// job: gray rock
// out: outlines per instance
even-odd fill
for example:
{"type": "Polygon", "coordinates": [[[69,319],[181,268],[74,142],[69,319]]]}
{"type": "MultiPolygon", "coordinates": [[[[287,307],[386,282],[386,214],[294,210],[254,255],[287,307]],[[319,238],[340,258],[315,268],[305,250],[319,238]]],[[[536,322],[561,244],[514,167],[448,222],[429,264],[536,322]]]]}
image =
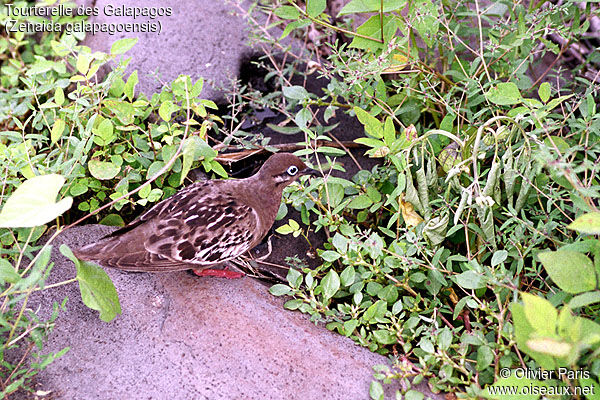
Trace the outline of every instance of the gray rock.
{"type": "MultiPolygon", "coordinates": [[[[104,24],[113,25],[112,29],[123,24],[136,24],[140,26],[149,22],[153,24],[159,32],[125,32],[89,34],[81,44],[89,46],[93,51],[109,52],[113,41],[124,38],[139,38],[138,43],[124,56],[132,58],[127,71],[138,70],[139,82],[137,89],[148,96],[161,90],[162,82],[169,82],[181,74],[190,75],[193,81],[201,77],[220,86],[227,86],[229,79],[237,76],[241,61],[251,50],[244,44],[247,40],[246,25],[242,17],[232,13],[240,11],[234,6],[224,0],[202,1],[147,0],[141,3],[128,0],[77,0],[80,5],[97,8],[99,14],[88,18],[89,24],[104,24]],[[147,16],[118,16],[122,6],[143,8],[172,9],[171,16],[157,16],[153,19],[147,16]],[[159,79],[152,75],[157,70],[159,79]]],[[[215,100],[222,98],[222,94],[206,83],[202,96],[215,100]]]]}
{"type": "MultiPolygon", "coordinates": [[[[282,305],[283,300],[270,295],[266,286],[249,277],[236,280],[197,277],[187,272],[163,274],[125,273],[115,270],[107,270],[119,293],[123,314],[109,324],[100,321],[96,312],[85,307],[82,303],[77,285],[72,284],[37,293],[31,300],[30,306],[48,309],[53,301],[61,301],[67,295],[69,299],[66,308],[60,315],[44,351],[56,351],[69,346],[69,351],[37,376],[38,389],[52,391],[53,396],[63,399],[126,399],[133,398],[168,399],[367,399],[374,365],[387,363],[388,359],[356,345],[349,339],[312,324],[304,314],[285,310],[282,305]]],[[[71,229],[59,235],[53,243],[53,282],[74,277],[75,266],[57,251],[62,242],[74,247],[96,240],[113,228],[100,226],[84,226],[71,229]]],[[[442,399],[442,395],[433,395],[422,385],[420,389],[437,399],[442,399]]],[[[395,391],[395,387],[387,387],[389,397],[395,391]]]]}

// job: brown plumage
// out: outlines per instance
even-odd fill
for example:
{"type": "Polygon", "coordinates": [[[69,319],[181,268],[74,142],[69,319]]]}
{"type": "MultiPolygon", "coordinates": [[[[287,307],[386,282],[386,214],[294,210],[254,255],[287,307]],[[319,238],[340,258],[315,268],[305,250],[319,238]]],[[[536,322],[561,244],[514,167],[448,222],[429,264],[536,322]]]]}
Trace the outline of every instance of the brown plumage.
{"type": "Polygon", "coordinates": [[[312,171],[296,156],[286,153],[277,153],[270,157],[256,174],[246,179],[216,180],[196,182],[157,204],[128,225],[104,237],[97,242],[85,246],[73,252],[79,259],[98,262],[102,265],[128,271],[158,272],[191,269],[205,269],[241,255],[260,243],[272,226],[279,208],[283,189],[299,177],[312,171]]]}

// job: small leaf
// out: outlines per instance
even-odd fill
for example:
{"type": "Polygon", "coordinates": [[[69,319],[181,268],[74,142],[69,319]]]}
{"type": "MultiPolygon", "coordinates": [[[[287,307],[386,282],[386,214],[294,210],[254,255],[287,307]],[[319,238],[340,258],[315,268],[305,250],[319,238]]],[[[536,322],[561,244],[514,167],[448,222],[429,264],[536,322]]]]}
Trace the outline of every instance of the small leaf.
{"type": "Polygon", "coordinates": [[[507,259],[508,253],[506,250],[499,250],[495,252],[494,253],[492,257],[491,264],[492,268],[493,267],[498,265],[503,262],[507,259]]]}
{"type": "Polygon", "coordinates": [[[0,214],[0,228],[33,227],[43,225],[53,220],[57,217],[61,215],[71,207],[72,203],[72,197],[66,197],[58,202],[55,202],[59,192],[65,181],[61,175],[55,174],[37,176],[29,179],[22,183],[12,194],[5,203],[0,214]]]}
{"type": "Polygon", "coordinates": [[[137,85],[138,81],[138,73],[136,69],[129,77],[124,87],[124,93],[130,101],[133,99],[135,91],[135,86],[137,85]]]}
{"type": "Polygon", "coordinates": [[[521,103],[523,99],[518,88],[516,84],[512,82],[503,82],[505,83],[500,83],[494,87],[491,88],[484,96],[491,102],[498,105],[512,105],[521,103]]]}
{"type": "Polygon", "coordinates": [[[354,111],[356,115],[359,120],[364,126],[366,132],[370,135],[375,138],[380,139],[384,137],[384,133],[383,124],[376,118],[372,116],[364,110],[358,107],[354,107],[354,111]]]}
{"type": "Polygon", "coordinates": [[[381,344],[386,345],[392,344],[398,342],[397,338],[395,334],[387,330],[377,330],[373,332],[374,339],[381,344]]]}
{"type": "Polygon", "coordinates": [[[333,262],[340,258],[341,256],[340,254],[334,251],[328,250],[321,253],[321,258],[328,262],[333,262]]]}
{"type": "Polygon", "coordinates": [[[64,102],[65,98],[63,89],[60,87],[55,88],[54,101],[58,106],[61,106],[64,102]]]}
{"type": "Polygon", "coordinates": [[[120,167],[110,162],[101,161],[97,160],[90,160],[88,163],[88,168],[92,176],[100,180],[109,180],[114,178],[120,171],[120,167]]]}
{"type": "MultiPolygon", "coordinates": [[[[338,16],[357,13],[378,12],[380,11],[381,5],[380,0],[353,0],[349,2],[339,11],[338,16]]],[[[407,1],[403,0],[387,0],[383,2],[383,12],[389,12],[405,7],[407,1]]]]}
{"type": "Polygon", "coordinates": [[[371,399],[374,400],[384,400],[384,391],[382,386],[380,382],[376,381],[372,381],[370,385],[369,394],[371,399]]]}
{"type": "Polygon", "coordinates": [[[547,103],[550,97],[551,93],[551,87],[549,83],[547,82],[543,82],[540,86],[538,90],[538,94],[540,98],[540,99],[543,103],[547,103]]]}
{"type": "Polygon", "coordinates": [[[342,286],[347,287],[353,284],[355,279],[355,271],[354,266],[350,265],[343,270],[340,276],[340,278],[342,286]]]}
{"type": "Polygon", "coordinates": [[[353,209],[364,209],[370,207],[373,203],[373,202],[368,196],[364,195],[360,195],[355,197],[354,197],[347,206],[348,208],[353,209]]]}
{"type": "Polygon", "coordinates": [[[0,281],[3,285],[6,282],[10,283],[14,283],[18,282],[21,278],[19,274],[15,270],[12,264],[5,259],[0,259],[0,281]]]}
{"type": "Polygon", "coordinates": [[[164,101],[159,108],[159,114],[161,118],[167,122],[171,120],[171,116],[176,107],[171,101],[164,101]]]}
{"type": "Polygon", "coordinates": [[[126,39],[121,39],[114,42],[111,47],[111,55],[118,55],[124,53],[130,49],[138,42],[138,38],[124,38],[126,39]]]}
{"type": "Polygon", "coordinates": [[[340,280],[339,276],[335,270],[331,269],[322,280],[321,285],[323,291],[323,295],[326,300],[334,296],[338,290],[340,286],[340,280]]]}
{"type": "Polygon", "coordinates": [[[85,75],[89,68],[89,65],[91,61],[91,58],[89,54],[85,54],[81,53],[78,57],[76,63],[76,67],[79,72],[84,75],[85,75]]]}
{"type": "Polygon", "coordinates": [[[287,87],[283,87],[282,91],[284,96],[291,99],[298,100],[304,100],[304,99],[309,97],[309,94],[305,88],[301,86],[289,86],[287,87]]]}
{"type": "Polygon", "coordinates": [[[580,216],[573,221],[568,227],[570,229],[575,230],[582,233],[593,234],[600,234],[600,212],[591,212],[580,216]]]}
{"type": "Polygon", "coordinates": [[[482,288],[486,286],[486,280],[484,276],[479,274],[474,271],[469,270],[457,275],[453,278],[458,285],[465,289],[478,289],[482,288]]]}
{"type": "Polygon", "coordinates": [[[291,288],[289,286],[282,284],[274,284],[269,290],[270,293],[275,296],[290,295],[292,294],[291,288]]]}
{"type": "Polygon", "coordinates": [[[69,247],[64,244],[60,246],[61,253],[75,263],[77,270],[77,277],[79,284],[82,300],[86,306],[100,312],[100,319],[105,322],[109,322],[122,312],[117,292],[111,280],[104,270],[100,267],[91,263],[79,260],[73,254],[69,247]]]}
{"type": "Polygon", "coordinates": [[[121,227],[125,226],[125,223],[123,219],[120,215],[116,214],[112,213],[114,214],[109,214],[99,221],[99,224],[109,226],[114,226],[121,227]]]}
{"type": "Polygon", "coordinates": [[[65,121],[61,119],[56,119],[52,128],[51,133],[51,143],[53,144],[57,142],[59,140],[63,133],[65,128],[65,121]]]}
{"type": "Polygon", "coordinates": [[[575,296],[569,301],[568,306],[572,309],[581,307],[600,302],[600,291],[594,291],[592,292],[588,292],[575,296]]]}

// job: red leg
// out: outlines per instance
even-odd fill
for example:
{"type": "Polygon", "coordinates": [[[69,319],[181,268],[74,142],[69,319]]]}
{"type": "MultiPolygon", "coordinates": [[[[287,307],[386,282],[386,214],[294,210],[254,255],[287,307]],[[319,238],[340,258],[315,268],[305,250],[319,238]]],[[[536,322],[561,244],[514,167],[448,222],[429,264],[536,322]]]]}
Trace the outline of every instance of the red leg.
{"type": "Polygon", "coordinates": [[[245,274],[241,272],[231,271],[226,267],[223,269],[192,269],[193,273],[198,276],[209,276],[225,278],[230,279],[237,279],[242,278],[245,274]]]}

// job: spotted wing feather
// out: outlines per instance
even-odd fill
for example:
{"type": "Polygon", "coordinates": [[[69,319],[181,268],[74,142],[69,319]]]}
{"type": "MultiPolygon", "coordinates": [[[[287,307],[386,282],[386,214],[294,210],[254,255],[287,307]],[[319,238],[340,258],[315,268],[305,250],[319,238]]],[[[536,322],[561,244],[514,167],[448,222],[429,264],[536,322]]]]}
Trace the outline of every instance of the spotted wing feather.
{"type": "Polygon", "coordinates": [[[171,271],[212,265],[237,257],[252,248],[260,239],[257,227],[259,222],[257,212],[231,195],[227,181],[212,181],[209,191],[206,182],[201,182],[191,185],[155,206],[128,225],[108,235],[98,242],[79,249],[75,254],[82,259],[98,261],[107,266],[132,271],[171,271]]]}
{"type": "Polygon", "coordinates": [[[144,246],[149,252],[163,256],[170,259],[192,264],[209,265],[225,261],[238,256],[249,250],[257,239],[255,235],[258,219],[256,211],[227,195],[220,195],[215,198],[203,198],[190,204],[184,201],[169,214],[169,218],[160,219],[156,227],[156,232],[144,240],[144,246]]]}

